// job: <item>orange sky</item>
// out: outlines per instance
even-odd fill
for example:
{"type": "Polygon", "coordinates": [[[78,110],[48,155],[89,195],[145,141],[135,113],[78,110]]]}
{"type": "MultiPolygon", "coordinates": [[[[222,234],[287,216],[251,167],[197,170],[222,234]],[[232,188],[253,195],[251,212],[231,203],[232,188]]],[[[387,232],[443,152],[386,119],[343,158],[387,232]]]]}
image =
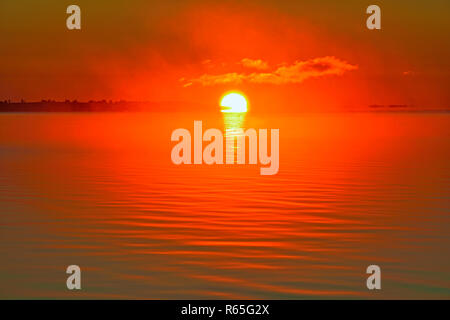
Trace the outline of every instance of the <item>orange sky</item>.
{"type": "Polygon", "coordinates": [[[378,2],[382,10],[382,31],[370,31],[365,26],[365,8],[370,4],[363,1],[347,1],[343,4],[331,0],[315,1],[143,1],[75,1],[82,9],[82,30],[69,32],[65,25],[67,1],[19,1],[5,0],[0,5],[1,60],[0,65],[0,99],[20,100],[63,99],[118,99],[162,102],[167,101],[196,104],[215,105],[223,92],[233,89],[245,92],[251,103],[269,110],[285,109],[289,111],[342,109],[349,110],[364,108],[371,104],[405,104],[423,108],[450,108],[449,80],[450,76],[448,14],[450,3],[442,0],[378,2]]]}

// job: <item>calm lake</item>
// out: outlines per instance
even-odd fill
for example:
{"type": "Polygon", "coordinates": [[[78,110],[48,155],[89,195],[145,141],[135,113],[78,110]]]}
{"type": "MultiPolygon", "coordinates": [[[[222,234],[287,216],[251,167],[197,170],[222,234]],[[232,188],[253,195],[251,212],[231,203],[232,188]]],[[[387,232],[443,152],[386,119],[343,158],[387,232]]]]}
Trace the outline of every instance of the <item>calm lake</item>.
{"type": "Polygon", "coordinates": [[[260,176],[260,165],[174,165],[171,160],[171,132],[179,127],[193,131],[193,120],[202,120],[204,128],[224,128],[226,122],[222,114],[154,113],[2,113],[0,120],[0,298],[83,298],[218,299],[381,298],[450,298],[450,113],[360,113],[304,114],[264,117],[247,114],[239,125],[245,128],[280,128],[280,158],[278,175],[260,176]],[[73,264],[80,266],[82,273],[82,291],[69,291],[66,287],[66,267],[73,264]],[[373,264],[381,266],[382,290],[369,291],[366,286],[366,268],[373,264]]]}

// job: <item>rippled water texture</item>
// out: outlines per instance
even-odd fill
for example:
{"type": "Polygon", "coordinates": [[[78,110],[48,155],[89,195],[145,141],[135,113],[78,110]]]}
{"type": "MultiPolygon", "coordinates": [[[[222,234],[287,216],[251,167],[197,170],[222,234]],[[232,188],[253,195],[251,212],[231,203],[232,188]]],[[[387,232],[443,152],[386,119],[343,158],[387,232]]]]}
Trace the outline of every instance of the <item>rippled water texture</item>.
{"type": "Polygon", "coordinates": [[[193,129],[193,120],[203,120],[203,128],[224,128],[223,115],[161,114],[141,113],[51,114],[0,114],[0,298],[151,298],[155,299],[230,298],[450,298],[450,198],[450,169],[449,160],[450,116],[445,114],[314,114],[256,117],[249,114],[242,120],[244,128],[280,128],[280,169],[276,176],[260,176],[260,165],[174,165],[171,161],[171,131],[177,128],[193,129]],[[80,265],[82,272],[82,291],[67,291],[65,269],[70,264],[80,265]],[[366,288],[366,267],[372,264],[380,265],[382,272],[382,291],[374,292],[366,288]]]}

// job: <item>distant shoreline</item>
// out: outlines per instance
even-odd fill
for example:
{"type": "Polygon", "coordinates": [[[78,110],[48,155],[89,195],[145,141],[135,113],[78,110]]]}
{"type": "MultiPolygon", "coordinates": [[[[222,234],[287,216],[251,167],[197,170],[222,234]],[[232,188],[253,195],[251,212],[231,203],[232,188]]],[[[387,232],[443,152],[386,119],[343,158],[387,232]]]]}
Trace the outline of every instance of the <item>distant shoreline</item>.
{"type": "MultiPolygon", "coordinates": [[[[29,113],[64,112],[68,113],[73,112],[182,112],[187,110],[191,111],[214,112],[214,107],[210,106],[190,103],[174,102],[155,103],[155,102],[117,101],[95,101],[79,102],[75,100],[58,101],[50,100],[43,100],[39,102],[23,102],[0,101],[0,113],[29,113]]],[[[365,108],[356,109],[348,107],[341,110],[311,110],[313,109],[300,110],[295,113],[356,113],[360,112],[379,113],[387,112],[394,113],[450,113],[450,108],[435,109],[414,107],[406,105],[370,105],[365,108]]],[[[290,112],[277,109],[277,113],[290,113],[290,112]]]]}
{"type": "Polygon", "coordinates": [[[38,102],[6,102],[4,101],[0,102],[0,112],[112,112],[135,111],[143,111],[145,105],[148,108],[153,106],[157,108],[158,106],[142,102],[110,101],[91,101],[87,102],[69,101],[44,101],[38,102]]]}

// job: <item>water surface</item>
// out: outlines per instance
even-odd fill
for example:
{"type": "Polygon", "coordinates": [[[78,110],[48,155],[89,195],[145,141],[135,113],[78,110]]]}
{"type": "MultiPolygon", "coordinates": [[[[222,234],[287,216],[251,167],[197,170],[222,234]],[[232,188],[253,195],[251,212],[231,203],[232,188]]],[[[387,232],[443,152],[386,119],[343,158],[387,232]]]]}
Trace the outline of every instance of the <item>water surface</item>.
{"type": "Polygon", "coordinates": [[[172,129],[181,128],[193,129],[193,120],[203,120],[204,128],[224,128],[222,115],[143,113],[45,113],[39,114],[0,114],[0,298],[139,298],[166,299],[227,298],[297,299],[302,298],[450,298],[450,217],[450,170],[449,159],[450,117],[446,114],[310,114],[258,117],[248,114],[241,125],[246,128],[280,128],[280,170],[276,176],[259,175],[260,165],[173,165],[170,158],[172,129]],[[82,272],[82,291],[74,292],[66,289],[66,267],[72,264],[80,265],[82,272]],[[366,267],[372,264],[380,265],[382,272],[382,291],[374,292],[366,289],[366,267]]]}

